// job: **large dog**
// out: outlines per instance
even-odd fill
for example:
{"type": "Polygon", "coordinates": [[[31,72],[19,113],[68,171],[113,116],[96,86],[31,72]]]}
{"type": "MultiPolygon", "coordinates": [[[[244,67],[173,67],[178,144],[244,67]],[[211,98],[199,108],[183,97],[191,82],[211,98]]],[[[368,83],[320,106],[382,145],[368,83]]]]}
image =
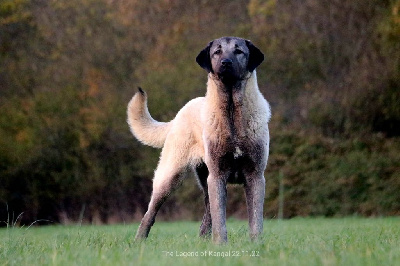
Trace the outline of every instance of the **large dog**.
{"type": "Polygon", "coordinates": [[[185,172],[193,168],[204,194],[205,211],[200,230],[201,237],[211,235],[215,243],[227,242],[226,217],[227,182],[244,184],[248,211],[250,234],[251,239],[256,239],[263,231],[263,207],[265,191],[265,181],[264,174],[269,152],[269,137],[268,122],[270,118],[270,106],[259,91],[255,69],[264,59],[262,52],[249,41],[235,37],[224,37],[210,42],[206,48],[200,52],[196,59],[197,63],[208,72],[207,92],[205,97],[200,97],[192,100],[183,107],[172,121],[166,123],[155,121],[148,112],[146,93],[141,89],[133,96],[128,106],[128,122],[133,135],[144,144],[159,148],[163,147],[159,163],[154,175],[152,196],[147,211],[142,220],[136,235],[136,239],[143,239],[147,237],[160,207],[173,190],[181,183],[185,172]]]}

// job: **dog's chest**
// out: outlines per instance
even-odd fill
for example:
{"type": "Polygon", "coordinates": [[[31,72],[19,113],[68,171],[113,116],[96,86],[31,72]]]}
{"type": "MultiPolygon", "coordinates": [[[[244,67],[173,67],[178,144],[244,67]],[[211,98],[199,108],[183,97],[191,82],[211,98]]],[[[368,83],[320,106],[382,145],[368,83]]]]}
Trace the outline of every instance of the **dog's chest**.
{"type": "Polygon", "coordinates": [[[219,107],[214,109],[209,116],[205,125],[205,140],[213,142],[217,144],[219,152],[217,153],[229,153],[233,154],[234,158],[240,158],[246,151],[246,147],[251,146],[252,142],[256,141],[259,129],[255,113],[249,113],[250,108],[243,106],[242,102],[236,101],[234,96],[231,103],[224,102],[219,107]]]}
{"type": "Polygon", "coordinates": [[[213,161],[218,162],[220,169],[231,169],[234,173],[243,163],[244,159],[252,155],[252,148],[255,142],[244,126],[237,127],[238,123],[230,123],[229,118],[225,117],[220,120],[216,119],[205,135],[204,134],[208,154],[213,161]],[[235,126],[234,130],[231,126],[235,126]]]}
{"type": "Polygon", "coordinates": [[[243,151],[241,150],[239,146],[235,146],[234,153],[233,152],[234,159],[237,159],[243,155],[243,151]]]}

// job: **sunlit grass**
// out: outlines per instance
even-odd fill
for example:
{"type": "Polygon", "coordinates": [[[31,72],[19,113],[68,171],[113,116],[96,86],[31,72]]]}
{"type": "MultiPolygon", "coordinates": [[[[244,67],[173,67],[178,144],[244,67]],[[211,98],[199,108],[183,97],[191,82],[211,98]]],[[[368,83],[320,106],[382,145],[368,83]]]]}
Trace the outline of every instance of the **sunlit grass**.
{"type": "Polygon", "coordinates": [[[400,265],[400,218],[390,218],[368,219],[356,218],[334,219],[302,219],[298,218],[290,220],[266,220],[264,234],[261,242],[250,242],[247,233],[247,225],[246,221],[228,220],[229,244],[217,247],[209,241],[197,237],[199,222],[156,222],[147,241],[138,244],[132,240],[138,225],[90,226],[54,226],[23,228],[12,227],[0,229],[0,265],[383,265],[400,265]]]}

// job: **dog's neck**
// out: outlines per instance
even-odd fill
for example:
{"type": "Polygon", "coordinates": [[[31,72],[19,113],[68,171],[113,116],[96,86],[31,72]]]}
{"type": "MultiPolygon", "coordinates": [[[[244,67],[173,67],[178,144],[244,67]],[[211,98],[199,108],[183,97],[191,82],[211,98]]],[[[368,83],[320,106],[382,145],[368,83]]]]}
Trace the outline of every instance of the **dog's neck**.
{"type": "Polygon", "coordinates": [[[235,136],[245,134],[245,120],[248,118],[243,115],[246,114],[246,109],[251,109],[252,99],[258,92],[253,90],[258,89],[257,83],[256,74],[254,70],[252,73],[249,73],[247,78],[238,81],[232,85],[223,84],[215,75],[209,74],[206,98],[208,107],[215,118],[223,120],[227,120],[228,123],[222,123],[225,124],[229,124],[231,134],[235,136]]]}
{"type": "Polygon", "coordinates": [[[257,82],[256,71],[254,70],[253,72],[248,74],[244,79],[239,80],[235,83],[231,85],[227,85],[221,82],[216,75],[210,73],[208,78],[206,99],[208,103],[218,109],[226,110],[227,105],[232,104],[233,101],[234,107],[245,107],[252,102],[254,97],[257,96],[258,90],[258,86],[257,82]],[[229,102],[230,99],[232,102],[229,102]]]}

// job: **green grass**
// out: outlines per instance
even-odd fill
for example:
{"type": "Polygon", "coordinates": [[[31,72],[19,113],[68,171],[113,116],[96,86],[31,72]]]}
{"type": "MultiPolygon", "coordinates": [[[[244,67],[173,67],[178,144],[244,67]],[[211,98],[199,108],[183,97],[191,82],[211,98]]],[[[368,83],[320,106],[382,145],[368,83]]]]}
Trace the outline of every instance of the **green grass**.
{"type": "Polygon", "coordinates": [[[319,265],[400,265],[400,218],[386,218],[370,219],[356,218],[334,219],[312,218],[302,219],[298,218],[284,221],[270,220],[265,221],[264,234],[261,242],[253,243],[248,240],[246,221],[228,220],[229,244],[222,246],[213,245],[210,241],[201,240],[197,236],[199,222],[156,222],[147,241],[140,243],[132,241],[138,224],[109,226],[54,226],[23,228],[4,228],[0,230],[0,265],[191,265],[319,265]]]}

